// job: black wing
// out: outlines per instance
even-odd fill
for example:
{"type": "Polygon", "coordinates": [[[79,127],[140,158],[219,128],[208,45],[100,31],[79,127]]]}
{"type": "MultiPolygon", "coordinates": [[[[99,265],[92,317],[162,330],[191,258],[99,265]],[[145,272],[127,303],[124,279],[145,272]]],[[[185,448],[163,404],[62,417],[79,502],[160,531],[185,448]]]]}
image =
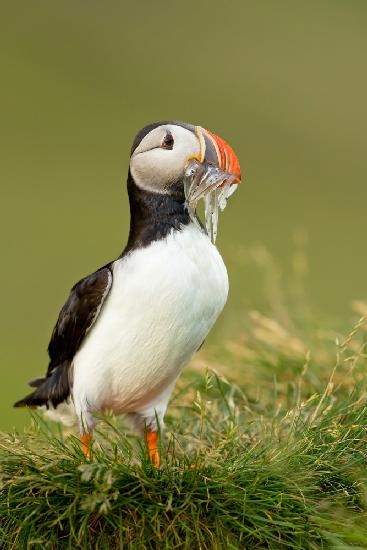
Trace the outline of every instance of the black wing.
{"type": "Polygon", "coordinates": [[[48,347],[48,351],[50,359],[46,377],[35,380],[29,384],[37,389],[14,405],[17,407],[26,406],[32,407],[51,404],[55,407],[69,397],[72,379],[70,367],[74,356],[78,350],[84,338],[95,322],[112,285],[112,273],[110,267],[104,267],[78,282],[72,289],[68,299],[61,310],[48,347]]]}

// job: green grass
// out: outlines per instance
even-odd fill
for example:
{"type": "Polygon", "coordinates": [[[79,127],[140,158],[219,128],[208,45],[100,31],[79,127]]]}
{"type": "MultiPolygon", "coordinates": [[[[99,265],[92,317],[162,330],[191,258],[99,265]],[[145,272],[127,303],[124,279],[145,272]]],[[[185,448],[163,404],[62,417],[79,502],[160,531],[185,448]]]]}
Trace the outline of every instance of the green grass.
{"type": "Polygon", "coordinates": [[[62,433],[35,416],[31,427],[23,434],[2,434],[0,441],[1,475],[0,510],[0,535],[4,548],[136,549],[187,548],[194,549],[367,548],[367,409],[365,375],[367,363],[365,351],[366,325],[362,317],[347,337],[305,328],[302,337],[294,329],[258,314],[250,314],[245,337],[229,344],[220,352],[199,356],[181,379],[170,406],[165,434],[161,437],[163,467],[157,471],[147,461],[141,443],[114,418],[103,418],[91,462],[84,460],[76,435],[62,433]]]}

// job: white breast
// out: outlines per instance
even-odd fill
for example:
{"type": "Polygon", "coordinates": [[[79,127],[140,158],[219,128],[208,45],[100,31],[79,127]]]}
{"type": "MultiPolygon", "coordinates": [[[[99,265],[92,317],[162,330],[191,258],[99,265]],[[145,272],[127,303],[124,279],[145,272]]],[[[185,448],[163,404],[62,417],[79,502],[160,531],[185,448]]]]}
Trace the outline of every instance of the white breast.
{"type": "Polygon", "coordinates": [[[163,240],[157,241],[145,248],[136,250],[114,263],[112,288],[97,320],[74,359],[74,376],[73,397],[77,410],[81,411],[87,407],[96,410],[111,409],[117,413],[139,411],[171,385],[206,337],[226,302],[228,290],[228,281],[226,269],[220,254],[204,233],[193,223],[181,230],[172,232],[163,240]]]}

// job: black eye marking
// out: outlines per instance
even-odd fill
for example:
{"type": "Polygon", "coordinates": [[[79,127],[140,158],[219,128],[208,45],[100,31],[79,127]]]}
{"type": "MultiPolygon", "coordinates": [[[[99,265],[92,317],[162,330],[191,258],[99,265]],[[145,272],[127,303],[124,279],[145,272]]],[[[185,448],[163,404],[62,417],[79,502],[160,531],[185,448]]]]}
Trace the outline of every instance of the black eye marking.
{"type": "Polygon", "coordinates": [[[172,135],[168,130],[163,140],[162,141],[161,147],[165,149],[172,150],[174,145],[174,139],[172,135]]]}

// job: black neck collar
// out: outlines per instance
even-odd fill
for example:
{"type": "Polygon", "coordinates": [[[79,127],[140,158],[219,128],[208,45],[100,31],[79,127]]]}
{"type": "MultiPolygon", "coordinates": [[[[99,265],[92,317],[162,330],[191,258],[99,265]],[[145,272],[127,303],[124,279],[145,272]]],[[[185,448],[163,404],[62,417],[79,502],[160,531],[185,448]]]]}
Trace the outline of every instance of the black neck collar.
{"type": "Polygon", "coordinates": [[[155,193],[142,189],[136,185],[129,170],[127,185],[130,204],[130,230],[127,244],[122,254],[122,256],[134,249],[147,246],[154,241],[165,238],[172,229],[177,230],[190,223],[190,218],[185,206],[185,199],[183,189],[183,185],[178,185],[176,189],[171,189],[172,193],[168,195],[155,193]]]}

